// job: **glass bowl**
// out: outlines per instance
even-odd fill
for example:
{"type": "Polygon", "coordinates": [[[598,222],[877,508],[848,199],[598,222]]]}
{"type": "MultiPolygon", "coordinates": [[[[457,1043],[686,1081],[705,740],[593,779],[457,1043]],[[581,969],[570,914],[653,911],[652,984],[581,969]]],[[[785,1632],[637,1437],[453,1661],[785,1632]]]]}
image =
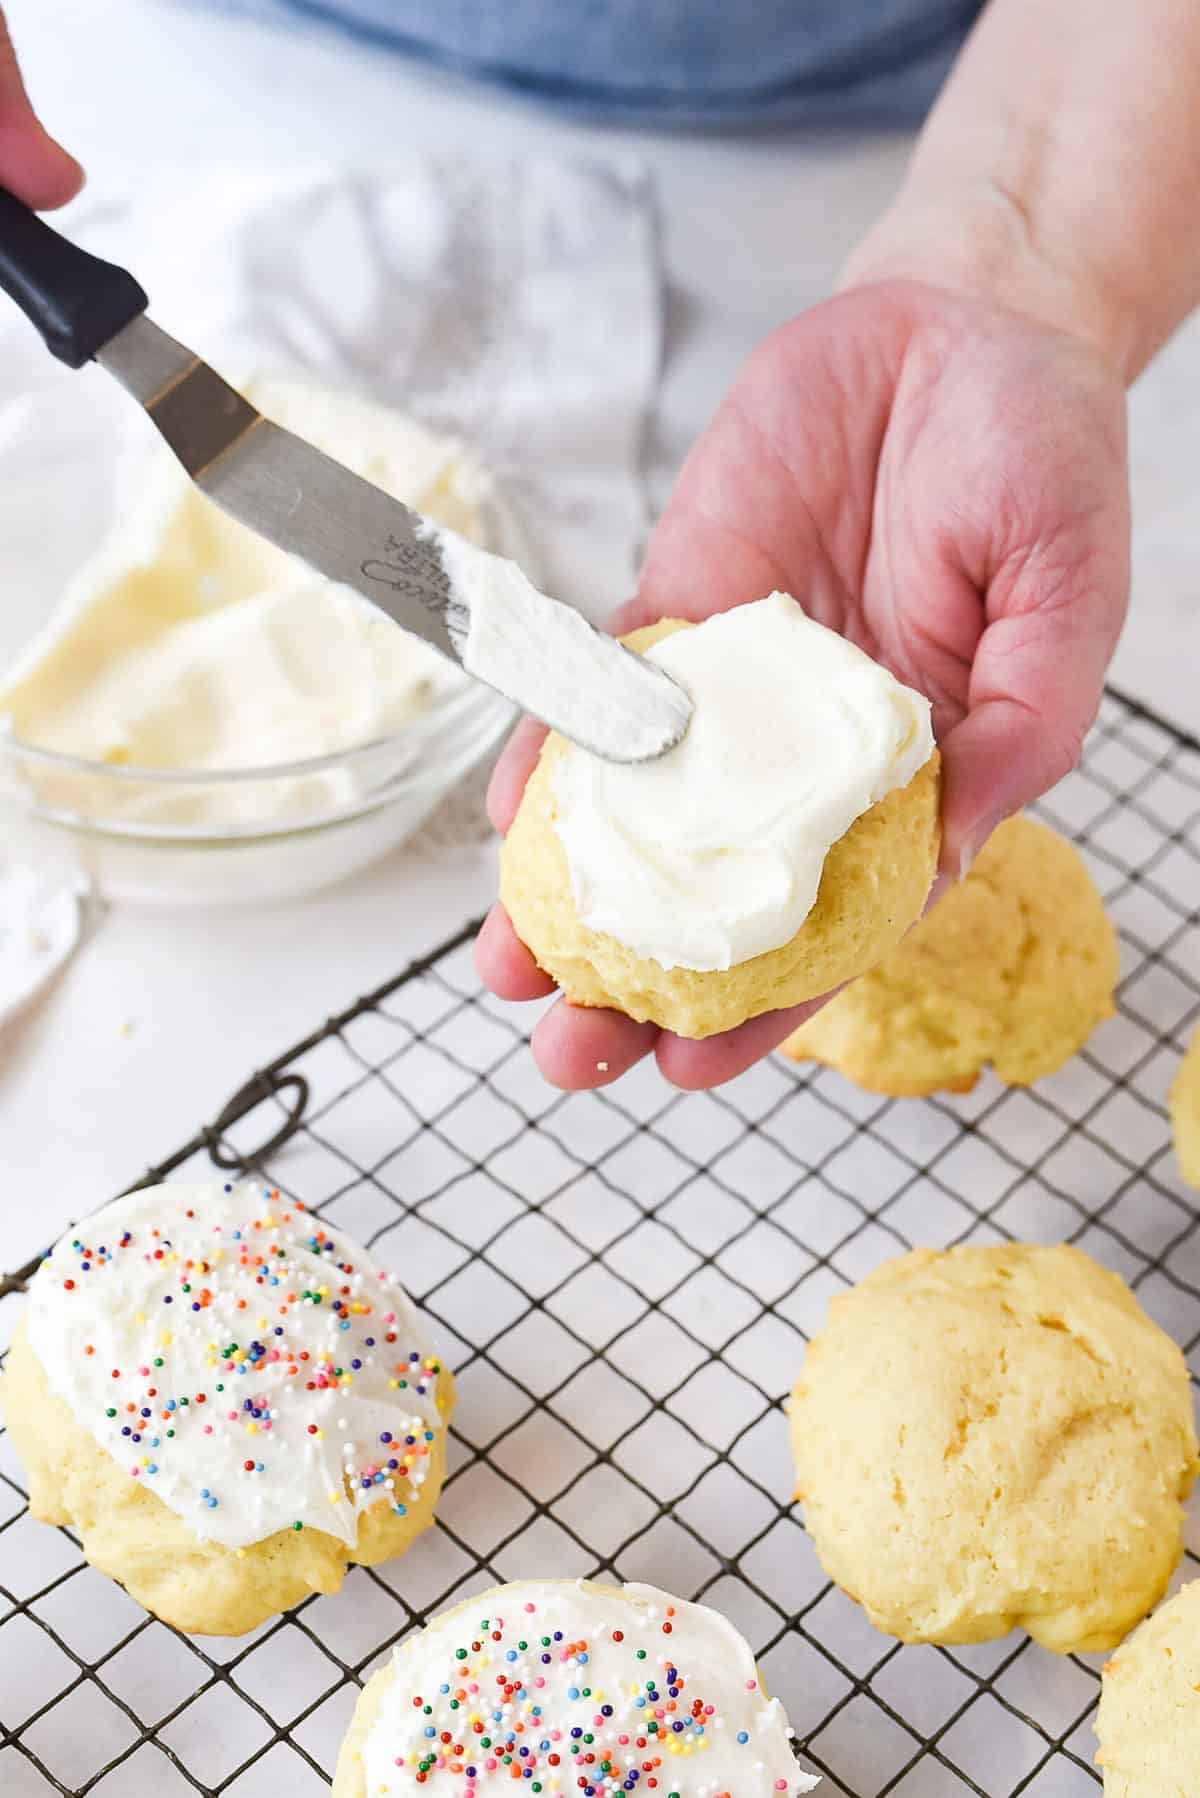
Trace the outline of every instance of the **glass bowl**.
{"type": "MultiPolygon", "coordinates": [[[[301,895],[351,875],[393,850],[422,825],[466,775],[494,750],[516,717],[511,704],[448,664],[430,686],[427,707],[384,738],[281,765],[185,770],[86,759],[24,741],[0,719],[0,830],[5,850],[42,868],[83,874],[104,896],[174,905],[237,906],[301,895]]],[[[36,389],[0,404],[0,537],[6,572],[5,606],[0,609],[0,669],[18,659],[53,614],[77,569],[89,560],[146,474],[149,444],[144,420],[101,372],[69,373],[51,366],[36,389]],[[44,528],[49,502],[56,528],[44,528]]],[[[497,489],[480,502],[487,546],[516,559],[538,580],[541,560],[523,517],[497,489]]]]}
{"type": "Polygon", "coordinates": [[[177,905],[236,906],[301,895],[350,876],[395,848],[420,827],[456,785],[496,747],[516,717],[512,705],[465,675],[394,736],[284,766],[197,773],[92,762],[0,736],[0,808],[4,809],[3,841],[39,865],[78,871],[105,896],[177,905]]]}

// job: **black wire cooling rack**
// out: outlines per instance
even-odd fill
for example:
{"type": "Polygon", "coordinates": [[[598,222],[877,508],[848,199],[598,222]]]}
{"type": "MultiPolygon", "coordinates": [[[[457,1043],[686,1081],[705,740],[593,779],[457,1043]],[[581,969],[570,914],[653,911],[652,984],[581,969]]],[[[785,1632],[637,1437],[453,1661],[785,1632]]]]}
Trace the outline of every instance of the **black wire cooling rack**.
{"type": "MultiPolygon", "coordinates": [[[[1200,745],[1110,693],[1081,767],[1039,809],[1081,845],[1122,935],[1119,1013],[1069,1066],[1031,1091],[1006,1091],[988,1077],[967,1097],[894,1102],[863,1095],[835,1075],[773,1060],[717,1093],[681,1095],[645,1067],[602,1094],[561,1096],[533,1070],[519,1013],[482,994],[471,967],[468,931],[329,1022],[246,1084],[220,1117],[146,1177],[206,1177],[212,1167],[251,1169],[369,1244],[419,1299],[459,1377],[450,1471],[437,1522],[401,1562],[351,1573],[341,1596],[316,1598],[239,1641],[187,1640],[156,1622],[82,1562],[74,1537],[30,1520],[20,1469],[0,1439],[0,1791],[8,1798],[63,1794],[305,1798],[325,1790],[361,1682],[400,1637],[469,1591],[515,1576],[585,1574],[647,1580],[720,1607],[748,1636],[829,1798],[1097,1798],[1091,1718],[1099,1683],[1096,1658],[1055,1658],[1017,1637],[968,1651],[899,1647],[824,1580],[794,1509],[782,1402],[830,1296],[903,1248],[1006,1238],[1074,1241],[1130,1279],[1145,1306],[1200,1362],[1200,1229],[1171,1157],[1165,1092],[1200,1006],[1200,745]]],[[[6,1339],[19,1303],[21,1273],[0,1284],[0,1326],[6,1339]]]]}

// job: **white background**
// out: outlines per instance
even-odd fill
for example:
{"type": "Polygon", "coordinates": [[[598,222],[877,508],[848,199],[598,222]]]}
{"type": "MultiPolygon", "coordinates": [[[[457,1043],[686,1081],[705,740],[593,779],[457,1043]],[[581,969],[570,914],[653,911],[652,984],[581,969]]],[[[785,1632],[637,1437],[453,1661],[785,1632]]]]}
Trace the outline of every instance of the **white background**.
{"type": "MultiPolygon", "coordinates": [[[[669,138],[572,126],[300,25],[288,36],[160,0],[9,0],[9,21],[47,124],[89,164],[93,197],[103,195],[105,171],[137,158],[200,166],[210,159],[379,167],[421,145],[592,156],[632,153],[649,162],[659,182],[668,296],[668,352],[655,448],[657,496],[747,349],[769,327],[827,292],[841,260],[897,183],[907,149],[903,137],[669,138]]],[[[5,1258],[44,1239],[46,1194],[57,1217],[77,1213],[104,1198],[214,1114],[241,1077],[487,903],[493,879],[489,854],[447,865],[402,856],[348,887],[296,906],[206,919],[123,909],[109,917],[45,1004],[0,1041],[0,1103],[7,1193],[5,1258]]],[[[1200,460],[1200,329],[1180,337],[1135,397],[1135,493],[1142,536],[1136,609],[1114,670],[1119,683],[1187,724],[1192,720],[1200,642],[1193,489],[1200,460]]]]}

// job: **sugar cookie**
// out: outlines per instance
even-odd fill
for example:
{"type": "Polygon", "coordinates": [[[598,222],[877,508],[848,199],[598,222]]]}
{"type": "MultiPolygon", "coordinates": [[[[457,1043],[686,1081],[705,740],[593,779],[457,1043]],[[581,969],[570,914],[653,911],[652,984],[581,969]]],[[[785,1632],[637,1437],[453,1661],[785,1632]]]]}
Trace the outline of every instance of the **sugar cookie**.
{"type": "Polygon", "coordinates": [[[1116,935],[1082,860],[1071,844],[1032,818],[1016,817],[998,826],[964,881],[949,891],[889,954],[797,1030],[782,1046],[791,1059],[821,1061],[866,1090],[900,1097],[969,1090],[987,1065],[1008,1085],[1026,1085],[1056,1069],[1081,1047],[1097,1024],[1111,1014],[1119,961],[1116,935]]]}
{"type": "Polygon", "coordinates": [[[581,1580],[530,1580],[494,1588],[456,1606],[404,1641],[363,1690],[339,1757],[332,1798],[379,1798],[423,1789],[432,1798],[478,1798],[520,1776],[533,1796],[579,1793],[581,1798],[615,1798],[622,1793],[671,1793],[674,1798],[762,1798],[767,1793],[792,1798],[819,1783],[796,1764],[783,1707],[765,1694],[747,1642],[720,1613],[643,1585],[612,1586],[581,1580]]]}
{"type": "MultiPolygon", "coordinates": [[[[759,749],[784,701],[763,706],[763,715],[710,724],[718,699],[701,699],[684,745],[647,770],[598,770],[591,758],[554,734],[548,738],[501,852],[500,898],[521,939],[574,1005],[611,1007],[694,1039],[731,1029],[748,1018],[823,994],[880,960],[921,913],[935,872],[939,847],[940,764],[928,727],[928,704],[838,637],[805,620],[804,624],[856,661],[846,673],[847,746],[841,764],[821,762],[822,735],[779,749],[759,767],[759,749]],[[638,818],[613,811],[622,796],[631,802],[645,795],[638,818]],[[868,768],[855,769],[860,725],[868,768]],[[667,769],[674,756],[694,759],[667,769]],[[712,788],[723,781],[719,806],[712,788]]],[[[627,641],[642,653],[686,630],[696,638],[756,612],[752,604],[694,628],[674,619],[633,634],[627,641]]],[[[745,684],[765,678],[749,647],[734,640],[729,654],[746,653],[745,684]]],[[[785,595],[760,604],[781,604],[804,616],[785,595]]]]}
{"type": "Polygon", "coordinates": [[[44,1521],[78,1529],[88,1561],[123,1584],[149,1610],[186,1632],[238,1635],[311,1593],[337,1591],[349,1561],[372,1563],[399,1555],[431,1521],[444,1470],[446,1426],[454,1391],[401,1287],[344,1237],[275,1192],[214,1184],[158,1186],[117,1200],[62,1238],[35,1275],[0,1386],[6,1424],[29,1475],[31,1512],[44,1521]]]}
{"type": "Polygon", "coordinates": [[[1103,1768],[1105,1793],[1111,1798],[1190,1798],[1200,1783],[1200,1582],[1190,1582],[1141,1625],[1104,1668],[1096,1729],[1100,1747],[1096,1762],[1103,1768]]]}
{"type": "Polygon", "coordinates": [[[1190,1185],[1200,1188],[1200,1029],[1196,1030],[1170,1087],[1169,1103],[1175,1152],[1182,1177],[1190,1185]]]}
{"type": "Polygon", "coordinates": [[[1197,1474],[1198,1456],[1188,1372],[1180,1350],[1145,1314],[1124,1282],[1072,1246],[1005,1245],[914,1251],[886,1264],[831,1304],[828,1323],[811,1344],[790,1405],[790,1427],[805,1521],[827,1574],[863,1605],[875,1626],[907,1642],[968,1643],[999,1637],[1018,1627],[1059,1653],[1112,1648],[1159,1600],[1182,1551],[1182,1504],[1197,1474]]]}

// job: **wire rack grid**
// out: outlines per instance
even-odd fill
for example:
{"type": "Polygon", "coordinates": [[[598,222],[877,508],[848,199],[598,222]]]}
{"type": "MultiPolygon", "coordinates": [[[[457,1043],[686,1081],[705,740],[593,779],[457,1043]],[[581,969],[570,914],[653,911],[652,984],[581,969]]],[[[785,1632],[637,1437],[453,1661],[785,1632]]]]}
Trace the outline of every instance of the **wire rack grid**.
{"type": "MultiPolygon", "coordinates": [[[[720,1092],[682,1095],[645,1067],[604,1093],[564,1096],[543,1085],[532,1066],[518,1014],[483,995],[471,967],[468,930],[248,1081],[221,1118],[148,1175],[204,1178],[217,1165],[250,1167],[369,1245],[418,1298],[459,1378],[450,1469],[437,1523],[400,1562],[351,1572],[342,1595],[313,1599],[240,1641],[188,1640],[154,1621],[82,1561],[75,1538],[30,1519],[19,1465],[0,1439],[0,1789],[6,1798],[66,1794],[304,1798],[325,1791],[359,1686],[400,1637],[467,1593],[504,1579],[547,1574],[639,1578],[718,1606],[745,1632],[796,1727],[798,1752],[831,1798],[1097,1798],[1091,1718],[1099,1683],[1096,1657],[1055,1658],[1018,1637],[965,1651],[898,1646],[824,1579],[793,1507],[783,1400],[831,1295],[905,1247],[1007,1239],[1072,1240],[1123,1274],[1200,1370],[1200,1229],[1172,1160],[1164,1094],[1200,1005],[1200,746],[1110,693],[1080,767],[1040,809],[1080,844],[1122,936],[1119,1012],[1068,1067],[1030,1091],[1005,1090],[988,1076],[966,1097],[893,1102],[863,1094],[833,1074],[771,1060],[720,1092]]],[[[19,1304],[20,1274],[0,1284],[0,1330],[6,1340],[19,1304]]]]}

